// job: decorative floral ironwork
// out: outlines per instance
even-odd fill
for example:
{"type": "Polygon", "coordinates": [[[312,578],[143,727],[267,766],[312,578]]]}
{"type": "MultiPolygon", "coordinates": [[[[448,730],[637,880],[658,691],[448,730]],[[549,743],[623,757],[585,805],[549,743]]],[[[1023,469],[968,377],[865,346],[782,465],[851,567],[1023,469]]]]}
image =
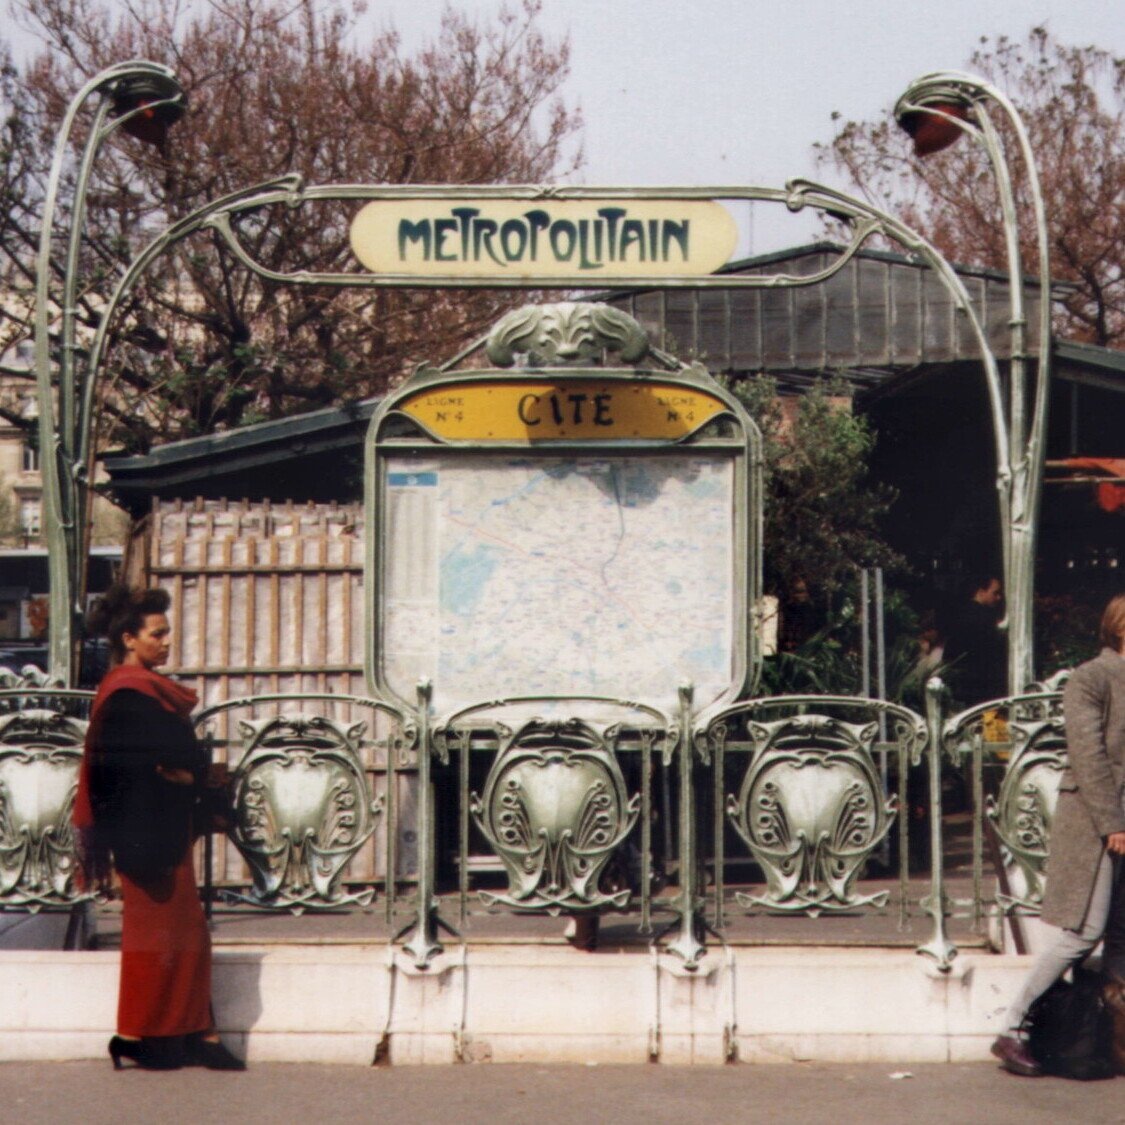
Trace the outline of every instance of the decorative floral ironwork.
{"type": "Polygon", "coordinates": [[[1023,911],[1038,913],[1041,907],[1052,825],[1063,771],[1066,765],[1066,745],[1060,695],[1055,694],[1048,698],[1028,702],[1035,707],[1014,707],[1008,726],[1013,747],[998,795],[987,800],[986,813],[1023,875],[1025,888],[1023,895],[999,896],[1003,907],[1019,906],[1023,911]]]}
{"type": "MultiPolygon", "coordinates": [[[[1052,691],[1036,691],[1000,702],[1006,706],[1009,749],[1007,763],[998,793],[986,799],[985,814],[1020,872],[1024,889],[1013,894],[997,894],[997,902],[1006,910],[1017,908],[1026,914],[1040,913],[1051,832],[1062,774],[1066,765],[1066,746],[1061,689],[1068,673],[1060,673],[1045,685],[1057,689],[1052,691]]],[[[950,719],[943,737],[948,752],[962,755],[982,738],[986,713],[996,709],[996,702],[976,706],[950,719]]]]}
{"type": "Polygon", "coordinates": [[[628,889],[605,895],[599,888],[599,878],[611,856],[635,825],[639,814],[640,795],[629,796],[612,748],[613,729],[603,738],[579,719],[556,722],[532,719],[513,735],[508,731],[488,777],[482,796],[472,794],[470,808],[475,822],[505,866],[510,881],[507,895],[481,894],[482,901],[527,910],[590,910],[605,906],[623,907],[629,900],[628,889]]]}
{"type": "Polygon", "coordinates": [[[851,698],[790,697],[741,704],[715,717],[707,727],[695,732],[696,750],[721,762],[735,711],[745,714],[751,758],[737,796],[728,793],[725,812],[766,876],[766,892],[762,895],[739,893],[735,897],[742,906],[813,916],[867,906],[884,907],[890,895],[885,890],[869,895],[856,894],[855,884],[868,857],[885,838],[898,813],[895,797],[886,797],[872,751],[880,728],[872,716],[881,710],[891,721],[900,768],[917,761],[927,738],[923,719],[896,705],[851,698]],[[858,722],[823,713],[790,713],[770,720],[767,715],[819,706],[847,714],[858,713],[858,722]]]}
{"type": "Polygon", "coordinates": [[[43,689],[60,688],[64,686],[61,680],[54,678],[34,664],[25,664],[18,673],[8,668],[0,669],[0,690],[10,691],[20,689],[29,689],[40,693],[43,689]]]}
{"type": "Polygon", "coordinates": [[[375,889],[349,895],[340,888],[345,866],[373,834],[384,801],[371,798],[358,747],[367,723],[342,724],[317,716],[277,716],[266,720],[239,722],[245,750],[235,774],[233,840],[252,870],[253,886],[249,896],[232,896],[255,905],[301,912],[306,909],[370,904],[375,889]]]}
{"type": "Polygon", "coordinates": [[[528,305],[514,310],[496,323],[487,340],[487,355],[499,367],[512,367],[517,353],[526,353],[533,364],[553,364],[590,361],[608,349],[617,351],[625,363],[637,363],[650,350],[647,334],[635,319],[620,310],[605,304],[561,302],[547,305],[528,305]]]}
{"type": "Polygon", "coordinates": [[[20,907],[34,912],[46,906],[70,905],[84,896],[74,886],[75,859],[71,812],[75,796],[86,726],[85,721],[45,709],[31,709],[0,715],[0,905],[20,907]]]}

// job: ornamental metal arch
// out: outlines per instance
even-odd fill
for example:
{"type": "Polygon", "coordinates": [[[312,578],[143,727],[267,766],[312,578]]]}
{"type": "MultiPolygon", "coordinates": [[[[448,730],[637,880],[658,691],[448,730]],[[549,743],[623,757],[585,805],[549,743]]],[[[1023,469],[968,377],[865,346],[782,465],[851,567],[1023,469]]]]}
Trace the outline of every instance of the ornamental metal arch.
{"type": "MultiPolygon", "coordinates": [[[[73,468],[80,488],[86,488],[91,477],[93,420],[98,373],[104,358],[115,313],[151,264],[171,247],[200,231],[212,230],[247,269],[263,279],[293,284],[338,287],[549,289],[588,288],[593,280],[603,289],[666,288],[730,289],[807,287],[827,280],[842,270],[871,236],[883,235],[935,270],[957,309],[966,317],[981,355],[993,427],[1000,522],[1002,529],[1010,525],[1012,475],[1008,437],[1003,425],[1003,395],[997,362],[964,284],[944,257],[922,236],[892,216],[859,199],[808,180],[794,179],[785,189],[733,186],[686,188],[575,187],[548,185],[485,185],[471,189],[473,199],[541,204],[557,201],[626,202],[630,200],[689,201],[738,200],[782,203],[793,212],[811,208],[843,222],[850,236],[835,262],[813,274],[766,273],[740,276],[630,275],[601,278],[589,272],[543,278],[525,273],[507,276],[435,273],[421,278],[409,273],[274,271],[257,262],[240,239],[235,220],[241,215],[278,204],[293,208],[329,202],[366,201],[463,201],[468,193],[464,187],[445,185],[327,185],[306,187],[298,175],[288,175],[230,194],[187,215],[151,241],[126,270],[101,315],[81,383],[76,423],[80,436],[73,468]]],[[[48,527],[48,536],[57,549],[68,535],[85,535],[83,527],[48,527]]],[[[1008,535],[1001,536],[1005,578],[1011,576],[1008,535]]],[[[450,364],[419,377],[437,386],[450,364]]],[[[648,353],[674,372],[676,361],[652,348],[648,353]]],[[[747,652],[749,681],[753,680],[756,658],[752,650],[747,652]]],[[[742,410],[732,396],[721,393],[736,414],[742,410]]],[[[1012,600],[1028,594],[1008,586],[1012,600]]],[[[377,417],[385,417],[389,409],[386,402],[377,417]]]]}
{"type": "MultiPolygon", "coordinates": [[[[998,365],[968,292],[953,267],[920,233],[869,203],[806,179],[794,179],[783,189],[741,186],[632,188],[543,185],[484,185],[471,188],[472,199],[541,205],[556,201],[741,201],[777,203],[795,212],[809,208],[840,221],[849,235],[837,259],[825,269],[806,275],[779,273],[694,276],[686,274],[598,276],[595,270],[542,278],[526,272],[501,276],[433,273],[423,277],[408,273],[274,271],[257,261],[240,238],[236,218],[275,204],[295,208],[327,203],[374,201],[464,201],[471,191],[455,185],[305,185],[297,174],[272,179],[220,198],[179,220],[153,239],[129,265],[100,316],[83,375],[76,385],[76,454],[69,468],[84,505],[93,475],[93,425],[99,370],[105,358],[115,313],[153,262],[177,243],[202,231],[212,231],[240,263],[257,276],[273,282],[341,288],[460,288],[561,290],[646,288],[765,289],[806,287],[822,283],[841,271],[872,236],[883,235],[936,272],[956,308],[966,317],[980,352],[992,424],[1004,577],[1010,600],[1030,597],[1030,588],[1013,569],[1010,550],[1013,507],[1013,471],[1008,435],[1003,424],[1003,395],[998,365]]],[[[75,552],[67,548],[68,537],[87,534],[83,520],[77,525],[47,527],[49,544],[58,557],[83,558],[84,540],[75,552]]],[[[52,599],[69,598],[69,585],[52,583],[52,599]]],[[[52,621],[68,611],[52,602],[52,621]]]]}
{"type": "MultiPolygon", "coordinates": [[[[43,447],[55,454],[44,467],[52,577],[50,646],[52,670],[69,684],[72,673],[68,642],[84,570],[88,529],[82,517],[93,476],[92,426],[98,375],[115,311],[149,264],[170,246],[200,230],[211,230],[251,272],[274,281],[329,286],[391,286],[427,288],[586,288],[593,279],[612,288],[732,288],[806,286],[820,282],[842,267],[872,233],[884,234],[935,269],[979,341],[994,429],[1004,574],[1010,602],[1017,608],[1009,649],[1009,691],[1014,692],[1031,677],[1030,604],[1038,483],[1044,452],[1050,321],[1046,298],[1040,308],[1041,357],[1030,441],[1023,448],[1023,395],[1012,394],[1011,439],[1004,432],[1004,412],[995,360],[963,287],[947,262],[918,233],[864,201],[804,179],[792,180],[784,190],[739,185],[695,188],[571,187],[556,185],[487,185],[474,188],[469,199],[537,205],[548,201],[563,206],[590,200],[612,204],[678,200],[701,208],[722,199],[783,203],[794,211],[810,206],[843,222],[851,234],[837,266],[806,277],[772,273],[736,278],[640,269],[635,277],[621,261],[610,279],[596,277],[604,263],[599,238],[622,232],[618,249],[625,258],[625,208],[609,206],[597,213],[605,219],[593,236],[597,251],[588,262],[584,242],[575,271],[520,269],[488,277],[470,268],[427,271],[427,276],[393,269],[371,274],[271,270],[253,259],[233,223],[237,216],[273,203],[295,208],[314,202],[466,200],[466,188],[449,185],[327,185],[307,188],[298,176],[288,174],[228,195],[190,213],[159,235],[131,262],[101,316],[86,364],[75,364],[73,301],[90,171],[104,140],[143,111],[167,126],[183,115],[185,97],[173,71],[139,58],[108,67],[90,79],[71,100],[56,141],[36,268],[35,365],[41,403],[40,428],[43,447]],[[63,353],[59,361],[60,424],[53,432],[48,317],[53,212],[66,149],[79,110],[97,94],[102,95],[82,156],[75,187],[62,301],[63,353]],[[147,96],[134,95],[138,82],[147,96]]],[[[1042,287],[1049,286],[1045,214],[1034,161],[1021,115],[1002,92],[976,76],[941,71],[914,81],[895,106],[895,116],[912,136],[919,122],[937,123],[945,134],[969,133],[984,145],[1001,194],[1012,288],[1013,384],[1021,387],[1025,358],[1022,277],[1010,172],[988,110],[991,102],[1014,125],[1034,207],[1042,287]]],[[[461,239],[498,239],[506,259],[512,244],[522,249],[548,225],[539,206],[524,215],[529,229],[505,241],[508,222],[477,221],[478,210],[461,207],[444,221],[443,234],[461,224],[461,239]]],[[[663,254],[677,242],[687,260],[687,222],[664,223],[663,254]]],[[[450,261],[457,255],[443,255],[440,222],[434,224],[435,260],[450,261]]],[[[570,262],[583,224],[569,223],[570,248],[562,258],[570,262]]],[[[644,222],[637,220],[637,243],[645,246],[644,222]]]]}

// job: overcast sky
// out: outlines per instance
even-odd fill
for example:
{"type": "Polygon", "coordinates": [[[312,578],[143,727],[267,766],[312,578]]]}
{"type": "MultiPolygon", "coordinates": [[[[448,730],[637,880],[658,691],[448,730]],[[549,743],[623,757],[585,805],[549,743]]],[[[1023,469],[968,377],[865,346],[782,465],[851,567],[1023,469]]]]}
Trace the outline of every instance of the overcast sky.
{"type": "MultiPolygon", "coordinates": [[[[851,119],[885,115],[911,79],[938,69],[963,69],[981,36],[1023,38],[1031,27],[1044,22],[1065,42],[1075,45],[1095,44],[1125,57],[1125,0],[828,0],[545,0],[540,24],[552,35],[570,34],[573,71],[568,90],[585,111],[586,184],[750,184],[777,187],[793,176],[828,177],[814,166],[812,144],[831,139],[833,110],[851,119]]],[[[779,206],[760,204],[750,229],[743,216],[744,237],[740,252],[761,252],[805,241],[816,229],[815,220],[791,216],[779,206]]],[[[410,47],[433,35],[445,0],[370,0],[369,23],[393,23],[410,47]]],[[[459,0],[461,10],[494,12],[496,0],[459,0]]]]}
{"type": "MultiPolygon", "coordinates": [[[[585,164],[580,179],[587,184],[782,185],[795,176],[832,180],[831,171],[815,167],[812,144],[831,140],[833,111],[854,120],[886,115],[911,79],[938,69],[963,69],[982,36],[1024,39],[1031,26],[1044,23],[1064,42],[1074,45],[1094,44],[1125,57],[1125,0],[901,0],[544,0],[540,26],[551,36],[570,35],[573,67],[566,94],[583,108],[585,164]]],[[[757,204],[752,216],[736,213],[743,234],[739,255],[794,245],[814,236],[819,226],[813,215],[790,216],[781,205],[757,204]]],[[[446,0],[369,0],[363,27],[395,26],[408,48],[416,48],[435,35],[446,0]]],[[[499,0],[454,0],[454,8],[485,16],[496,13],[499,0]]],[[[17,33],[16,49],[27,49],[27,40],[17,33]]]]}

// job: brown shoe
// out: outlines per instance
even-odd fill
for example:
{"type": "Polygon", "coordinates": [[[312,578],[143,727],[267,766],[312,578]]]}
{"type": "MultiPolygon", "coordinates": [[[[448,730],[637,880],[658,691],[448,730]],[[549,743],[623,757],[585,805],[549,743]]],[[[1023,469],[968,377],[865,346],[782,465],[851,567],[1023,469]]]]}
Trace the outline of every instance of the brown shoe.
{"type": "Polygon", "coordinates": [[[1013,1074],[1028,1077],[1040,1077],[1042,1072],[1040,1065],[1031,1054],[1027,1042],[1013,1035],[998,1036],[991,1046],[991,1053],[1000,1060],[1001,1067],[1013,1074]]]}

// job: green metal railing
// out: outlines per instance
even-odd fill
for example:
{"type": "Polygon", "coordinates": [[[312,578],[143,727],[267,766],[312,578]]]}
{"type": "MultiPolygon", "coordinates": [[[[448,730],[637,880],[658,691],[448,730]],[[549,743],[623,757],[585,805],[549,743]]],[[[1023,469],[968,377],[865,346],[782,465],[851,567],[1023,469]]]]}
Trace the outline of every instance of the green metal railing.
{"type": "Polygon", "coordinates": [[[92,692],[54,687],[48,677],[28,668],[23,676],[5,674],[0,680],[0,909],[32,912],[72,910],[90,897],[77,883],[75,843],[71,817],[76,792],[92,692]]]}
{"type": "MultiPolygon", "coordinates": [[[[358,891],[345,888],[350,862],[380,834],[385,865],[388,911],[393,909],[399,828],[398,777],[412,756],[418,733],[412,721],[395,707],[365,697],[313,692],[268,694],[225,701],[200,711],[194,722],[210,758],[218,754],[231,771],[228,836],[252,874],[248,891],[222,890],[227,901],[270,910],[304,911],[369,905],[375,894],[374,878],[358,891]],[[390,721],[382,735],[375,729],[381,718],[390,721]],[[382,783],[376,786],[376,766],[382,783]]],[[[212,902],[213,862],[208,834],[204,858],[206,902],[212,902]]]]}
{"type": "MultiPolygon", "coordinates": [[[[804,940],[831,933],[831,917],[890,916],[903,928],[922,916],[931,932],[916,948],[944,971],[957,955],[946,929],[951,918],[967,919],[975,933],[1005,920],[1019,952],[1023,950],[1019,918],[1038,913],[1065,740],[1058,682],[942,718],[940,681],[930,681],[927,717],[883,701],[853,697],[766,697],[695,715],[687,687],[678,714],[607,697],[525,697],[483,701],[433,722],[425,683],[412,712],[361,696],[309,693],[236,699],[203,710],[196,721],[207,745],[234,766],[232,841],[250,870],[248,882],[214,875],[206,855],[206,879],[238,910],[360,910],[381,893],[387,920],[409,919],[397,938],[422,969],[440,952],[439,929],[469,941],[477,914],[618,915],[694,969],[706,954],[709,929],[718,941],[747,941],[740,918],[777,916],[805,920],[804,940]],[[971,893],[952,895],[945,867],[951,837],[941,809],[949,770],[964,773],[971,792],[971,893]],[[395,853],[405,825],[397,797],[405,777],[415,786],[416,859],[406,875],[395,853]],[[348,869],[352,858],[379,843],[383,871],[356,878],[348,869]],[[897,840],[896,870],[879,879],[877,851],[886,838],[897,840]],[[931,846],[921,869],[909,860],[915,831],[926,832],[931,846]],[[877,762],[886,753],[893,793],[883,791],[877,762]],[[748,874],[731,880],[728,865],[753,861],[748,874]],[[652,935],[662,915],[671,939],[652,935]],[[922,805],[927,815],[916,822],[905,813],[922,805]],[[880,714],[892,733],[878,742],[880,714]]],[[[0,909],[35,912],[78,908],[89,898],[76,886],[70,820],[91,693],[29,684],[0,690],[0,909]]]]}
{"type": "Polygon", "coordinates": [[[1044,684],[1036,684],[1024,694],[983,702],[950,717],[943,726],[942,749],[949,763],[964,774],[971,793],[973,878],[971,897],[953,904],[958,911],[967,912],[975,928],[983,927],[990,912],[1009,923],[1017,952],[1026,951],[1020,918],[1037,916],[1041,910],[1051,831],[1061,777],[1067,761],[1061,690],[1066,672],[1044,684]],[[994,895],[985,891],[985,865],[991,866],[999,881],[994,895]]]}

